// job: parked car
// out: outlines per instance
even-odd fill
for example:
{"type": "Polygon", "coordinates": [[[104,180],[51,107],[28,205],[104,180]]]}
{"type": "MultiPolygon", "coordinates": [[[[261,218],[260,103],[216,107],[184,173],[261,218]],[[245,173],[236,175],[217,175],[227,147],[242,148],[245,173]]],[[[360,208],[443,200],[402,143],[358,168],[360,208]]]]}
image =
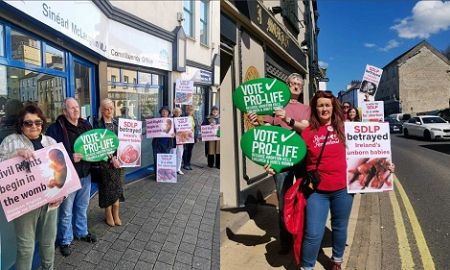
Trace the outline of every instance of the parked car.
{"type": "Polygon", "coordinates": [[[407,122],[403,123],[403,133],[405,137],[414,136],[421,137],[426,140],[445,139],[450,139],[450,124],[442,118],[438,116],[428,115],[419,116],[413,117],[407,122]]]}
{"type": "Polygon", "coordinates": [[[387,117],[384,119],[386,120],[384,121],[389,123],[390,132],[393,133],[402,133],[403,127],[403,123],[400,121],[396,119],[387,117]]]}
{"type": "Polygon", "coordinates": [[[411,115],[407,113],[394,113],[396,114],[391,114],[386,117],[387,118],[394,119],[398,121],[401,121],[402,123],[408,121],[411,117],[411,115]]]}

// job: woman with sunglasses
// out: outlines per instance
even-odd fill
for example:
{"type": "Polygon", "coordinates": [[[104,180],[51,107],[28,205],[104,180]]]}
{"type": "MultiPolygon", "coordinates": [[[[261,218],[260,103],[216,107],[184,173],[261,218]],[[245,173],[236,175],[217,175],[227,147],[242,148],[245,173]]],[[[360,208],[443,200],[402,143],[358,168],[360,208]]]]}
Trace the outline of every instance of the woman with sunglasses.
{"type": "MultiPolygon", "coordinates": [[[[17,247],[16,266],[17,270],[31,270],[36,239],[39,243],[39,249],[42,269],[54,269],[54,256],[57,227],[57,211],[53,210],[49,211],[49,207],[53,208],[59,206],[64,199],[60,198],[50,203],[16,218],[13,222],[15,227],[17,247]]],[[[34,159],[34,151],[57,143],[53,138],[42,134],[43,129],[46,119],[41,110],[36,105],[28,105],[19,112],[16,133],[7,136],[2,142],[0,146],[0,162],[18,156],[26,160],[34,159]]]]}

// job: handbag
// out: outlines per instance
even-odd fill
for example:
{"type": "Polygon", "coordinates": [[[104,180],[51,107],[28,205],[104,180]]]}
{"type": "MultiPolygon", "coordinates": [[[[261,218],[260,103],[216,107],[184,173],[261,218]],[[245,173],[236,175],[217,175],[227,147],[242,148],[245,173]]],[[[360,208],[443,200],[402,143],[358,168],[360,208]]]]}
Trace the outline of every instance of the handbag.
{"type": "Polygon", "coordinates": [[[316,163],[316,167],[314,170],[308,171],[306,173],[302,183],[302,189],[305,191],[312,191],[316,190],[321,181],[320,176],[318,172],[318,167],[320,163],[322,156],[330,131],[327,131],[327,133],[318,158],[316,163]]]}

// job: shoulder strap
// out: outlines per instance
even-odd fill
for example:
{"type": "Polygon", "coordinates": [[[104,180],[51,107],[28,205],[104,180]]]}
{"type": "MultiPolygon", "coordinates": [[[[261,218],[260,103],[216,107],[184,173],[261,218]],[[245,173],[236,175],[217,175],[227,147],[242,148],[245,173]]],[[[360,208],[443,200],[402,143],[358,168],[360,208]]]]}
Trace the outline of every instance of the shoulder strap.
{"type": "Polygon", "coordinates": [[[316,171],[318,167],[323,153],[327,140],[327,139],[329,135],[330,131],[328,130],[323,144],[321,150],[321,151],[317,160],[316,165],[316,171]]]}

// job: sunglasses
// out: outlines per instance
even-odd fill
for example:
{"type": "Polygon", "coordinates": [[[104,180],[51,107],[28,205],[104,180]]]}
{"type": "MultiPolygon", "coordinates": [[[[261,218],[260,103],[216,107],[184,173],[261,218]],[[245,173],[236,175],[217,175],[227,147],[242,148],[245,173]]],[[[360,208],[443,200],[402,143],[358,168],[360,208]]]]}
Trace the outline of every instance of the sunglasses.
{"type": "Polygon", "coordinates": [[[33,124],[37,127],[41,127],[43,125],[43,121],[41,120],[36,120],[34,121],[30,120],[26,120],[24,121],[23,122],[23,126],[28,127],[32,127],[33,125],[33,124]]]}
{"type": "Polygon", "coordinates": [[[346,105],[342,106],[345,108],[350,108],[350,106],[346,105]]]}

